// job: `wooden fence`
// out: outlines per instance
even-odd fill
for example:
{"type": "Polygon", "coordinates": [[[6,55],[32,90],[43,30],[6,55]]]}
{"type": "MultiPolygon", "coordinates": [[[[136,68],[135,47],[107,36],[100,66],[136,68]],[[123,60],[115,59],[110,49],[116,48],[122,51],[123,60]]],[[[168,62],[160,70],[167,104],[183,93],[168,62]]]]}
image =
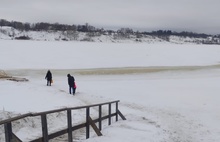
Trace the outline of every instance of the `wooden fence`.
{"type": "Polygon", "coordinates": [[[111,118],[114,117],[117,122],[118,120],[118,116],[120,116],[123,120],[127,120],[119,110],[118,107],[119,100],[116,101],[108,102],[104,103],[96,104],[85,106],[83,106],[68,108],[59,109],[48,111],[36,113],[29,113],[25,114],[5,120],[1,121],[0,120],[0,125],[4,125],[5,133],[5,142],[22,142],[13,132],[12,126],[12,122],[21,119],[28,117],[34,117],[39,116],[41,117],[42,131],[42,137],[38,138],[34,140],[31,140],[31,142],[47,142],[51,139],[58,137],[65,134],[68,134],[68,142],[73,142],[73,139],[72,132],[76,130],[80,129],[84,127],[86,128],[86,138],[87,140],[90,136],[90,126],[92,127],[98,136],[102,136],[101,129],[102,131],[102,121],[106,119],[108,119],[108,125],[111,125],[111,118]],[[66,111],[67,115],[67,128],[53,133],[48,134],[47,117],[48,114],[56,113],[59,112],[63,112],[61,111],[66,111]],[[86,122],[73,126],[72,125],[72,110],[76,110],[78,109],[85,109],[86,116],[86,122]],[[98,107],[99,112],[97,117],[98,118],[93,120],[90,116],[90,108],[92,108],[93,107],[98,107]],[[108,105],[108,115],[104,116],[102,116],[102,106],[104,105],[108,105]],[[115,104],[115,112],[112,112],[112,104],[115,104]],[[97,127],[95,123],[98,123],[98,127],[97,127]]]}

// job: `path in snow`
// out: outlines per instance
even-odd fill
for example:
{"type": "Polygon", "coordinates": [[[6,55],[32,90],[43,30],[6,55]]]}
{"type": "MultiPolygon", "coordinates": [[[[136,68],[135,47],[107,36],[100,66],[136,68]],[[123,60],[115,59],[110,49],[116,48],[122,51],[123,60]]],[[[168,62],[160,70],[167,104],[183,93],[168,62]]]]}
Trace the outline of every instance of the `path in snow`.
{"type": "MultiPolygon", "coordinates": [[[[217,142],[220,137],[216,137],[220,132],[218,129],[216,131],[206,124],[203,124],[199,117],[202,116],[208,116],[206,110],[202,110],[200,107],[195,114],[191,113],[195,110],[190,110],[182,108],[180,110],[178,107],[174,108],[163,107],[157,105],[153,106],[148,104],[141,104],[138,102],[128,100],[122,96],[117,96],[123,98],[119,105],[119,109],[121,110],[123,114],[126,114],[127,121],[123,122],[115,123],[114,125],[126,130],[128,129],[134,132],[144,132],[151,135],[153,141],[166,142],[164,141],[175,142],[192,142],[196,141],[205,142],[217,142]],[[137,126],[133,125],[129,123],[133,123],[137,124],[137,126]],[[153,139],[153,137],[157,137],[157,140],[153,139]],[[138,125],[145,127],[143,128],[138,126],[138,125]]],[[[220,65],[211,65],[209,66],[166,67],[158,67],[120,68],[98,69],[69,70],[52,70],[54,77],[63,78],[65,79],[65,81],[61,82],[56,82],[58,86],[54,85],[51,89],[52,92],[59,92],[64,95],[69,94],[64,86],[67,84],[59,86],[65,82],[66,84],[66,75],[68,73],[75,75],[81,79],[86,79],[80,82],[96,83],[96,84],[106,82],[116,82],[121,79],[115,80],[114,75],[118,76],[124,75],[131,77],[138,74],[144,74],[152,73],[147,76],[146,79],[156,80],[167,79],[172,79],[176,77],[179,79],[184,78],[179,74],[184,74],[190,72],[189,78],[200,78],[205,76],[212,77],[212,74],[209,74],[210,71],[215,70],[220,68],[220,65]],[[96,75],[104,75],[104,80],[91,80],[98,76],[96,75]],[[197,72],[199,73],[202,71],[206,72],[203,74],[199,74],[196,76],[197,72]],[[164,75],[158,74],[154,74],[155,72],[160,73],[166,73],[164,75]],[[89,76],[93,76],[90,81],[89,76]],[[109,78],[105,79],[109,74],[109,78]]],[[[107,96],[95,95],[95,91],[90,93],[87,92],[78,88],[78,92],[74,98],[77,104],[84,105],[88,105],[95,102],[105,102],[111,100],[113,100],[118,97],[112,96],[107,96]]],[[[6,73],[13,76],[31,77],[32,84],[31,88],[44,87],[39,85],[43,82],[33,82],[45,76],[46,70],[22,70],[7,70],[6,73]]],[[[35,126],[40,130],[39,119],[37,122],[33,122],[37,120],[31,120],[31,123],[25,124],[29,127],[35,126]]],[[[84,130],[77,132],[77,139],[82,139],[84,130]]],[[[59,120],[55,122],[66,119],[64,117],[60,117],[56,118],[56,114],[55,116],[51,116],[51,120],[57,119],[59,120]]],[[[19,130],[21,126],[14,129],[19,134],[23,130],[25,133],[25,129],[19,130]]],[[[55,124],[50,124],[51,131],[56,129],[55,124]]],[[[217,116],[216,114],[209,116],[212,118],[217,116]]],[[[74,116],[80,120],[80,115],[74,116]]],[[[97,112],[97,110],[93,109],[92,112],[97,112]]],[[[61,141],[61,139],[57,139],[57,141],[61,141]]],[[[37,133],[35,136],[41,134],[37,133]]],[[[126,79],[125,82],[130,80],[126,79]]]]}

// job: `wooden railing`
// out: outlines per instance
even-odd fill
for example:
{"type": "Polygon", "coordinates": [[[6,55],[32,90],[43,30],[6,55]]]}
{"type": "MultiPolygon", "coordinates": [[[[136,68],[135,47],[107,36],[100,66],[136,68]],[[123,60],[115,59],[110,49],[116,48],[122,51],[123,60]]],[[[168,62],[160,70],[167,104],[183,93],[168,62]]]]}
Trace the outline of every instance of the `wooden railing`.
{"type": "Polygon", "coordinates": [[[118,120],[118,116],[120,116],[123,120],[127,120],[119,110],[118,107],[119,100],[110,102],[103,103],[90,105],[86,106],[83,106],[68,108],[59,109],[48,111],[36,113],[29,113],[25,114],[5,120],[1,121],[0,120],[0,125],[4,125],[5,133],[5,142],[23,142],[13,133],[12,126],[12,122],[21,119],[28,117],[34,117],[39,116],[41,117],[42,131],[42,137],[36,139],[31,141],[32,142],[47,142],[51,139],[58,137],[65,134],[68,134],[68,142],[73,142],[73,139],[72,132],[76,130],[80,129],[84,127],[86,128],[86,138],[87,140],[90,136],[90,126],[92,127],[98,136],[102,136],[101,130],[102,128],[102,121],[106,119],[108,119],[108,125],[111,125],[111,118],[114,117],[117,122],[118,120]],[[53,133],[48,134],[47,117],[47,115],[52,113],[63,112],[61,111],[66,111],[67,115],[67,128],[53,133]],[[73,126],[72,125],[72,110],[76,110],[78,109],[85,109],[86,111],[86,122],[73,126]],[[98,118],[93,120],[90,116],[90,108],[94,107],[98,107],[99,112],[98,117],[98,118]],[[104,116],[102,116],[102,106],[104,105],[108,105],[108,115],[104,116]],[[112,104],[115,104],[115,112],[112,113],[112,104]],[[98,123],[98,128],[96,125],[97,121],[98,123]]]}

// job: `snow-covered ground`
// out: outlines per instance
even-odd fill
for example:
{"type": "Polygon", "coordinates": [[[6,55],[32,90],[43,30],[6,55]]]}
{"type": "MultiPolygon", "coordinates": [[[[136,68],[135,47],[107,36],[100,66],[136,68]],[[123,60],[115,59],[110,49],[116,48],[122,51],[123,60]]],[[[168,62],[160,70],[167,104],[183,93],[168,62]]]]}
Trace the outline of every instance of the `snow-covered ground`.
{"type": "Polygon", "coordinates": [[[210,39],[202,38],[195,38],[176,36],[169,36],[169,40],[165,39],[161,37],[160,38],[156,36],[146,35],[142,35],[142,37],[137,38],[137,36],[131,34],[129,38],[122,38],[118,37],[113,34],[99,34],[91,36],[88,36],[88,34],[83,32],[76,32],[71,34],[67,34],[67,32],[57,31],[22,31],[6,26],[2,26],[4,27],[0,27],[0,39],[10,40],[14,40],[14,39],[22,36],[29,37],[31,41],[32,40],[37,41],[67,41],[89,41],[93,42],[114,43],[166,43],[183,44],[187,43],[187,44],[191,43],[192,44],[201,44],[203,40],[204,41],[210,41],[210,39]]]}
{"type": "MultiPolygon", "coordinates": [[[[103,125],[102,137],[92,134],[91,138],[86,140],[85,135],[83,130],[74,133],[74,141],[100,142],[107,141],[122,142],[131,142],[135,141],[142,142],[220,142],[220,95],[220,46],[214,45],[190,45],[186,44],[180,45],[171,44],[117,43],[92,43],[84,42],[30,41],[0,40],[0,69],[13,76],[29,78],[29,82],[16,82],[5,80],[0,80],[0,120],[29,112],[37,112],[66,107],[71,107],[99,103],[109,101],[120,100],[119,108],[126,118],[126,121],[120,120],[111,124],[111,126],[107,126],[107,122],[103,125]],[[75,76],[78,88],[75,96],[68,94],[67,75],[69,73],[75,76]],[[54,82],[51,87],[46,86],[45,74],[49,68],[53,74],[53,78],[54,82]]],[[[24,141],[28,141],[42,135],[41,134],[40,118],[31,118],[33,117],[14,122],[13,126],[13,131],[24,141]]],[[[66,126],[66,117],[62,113],[48,116],[49,132],[59,130],[66,126]]],[[[84,112],[78,111],[72,114],[74,119],[73,124],[84,120],[84,112]]],[[[4,132],[3,126],[0,126],[0,141],[4,141],[4,132]]],[[[63,137],[54,141],[64,141],[68,138],[63,137]]],[[[91,112],[97,113],[95,109],[91,112]]]]}

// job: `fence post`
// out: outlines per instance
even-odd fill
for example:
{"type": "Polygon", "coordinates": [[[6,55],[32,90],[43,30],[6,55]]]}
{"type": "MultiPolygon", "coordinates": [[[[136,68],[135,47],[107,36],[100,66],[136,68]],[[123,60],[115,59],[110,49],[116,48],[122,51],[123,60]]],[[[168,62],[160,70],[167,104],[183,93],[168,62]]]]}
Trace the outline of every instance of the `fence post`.
{"type": "Polygon", "coordinates": [[[109,103],[109,125],[111,125],[111,103],[109,103]]]}
{"type": "Polygon", "coordinates": [[[68,130],[68,142],[72,142],[73,141],[72,136],[72,120],[71,113],[71,109],[68,109],[67,112],[67,116],[68,130]]]}
{"type": "Polygon", "coordinates": [[[102,119],[101,121],[102,113],[102,105],[99,105],[99,129],[101,132],[102,126],[102,119]]]}
{"type": "Polygon", "coordinates": [[[11,142],[12,138],[12,127],[11,122],[4,124],[5,134],[5,142],[11,142]]]}
{"type": "Polygon", "coordinates": [[[48,140],[48,134],[47,121],[46,114],[42,114],[41,117],[42,128],[43,142],[48,142],[49,138],[48,140]]]}
{"type": "Polygon", "coordinates": [[[116,121],[118,121],[118,102],[116,102],[116,121]]]}
{"type": "Polygon", "coordinates": [[[89,124],[90,111],[90,107],[87,107],[86,110],[86,139],[90,138],[89,137],[89,133],[90,131],[89,127],[90,129],[89,124]]]}
{"type": "Polygon", "coordinates": [[[22,142],[12,131],[12,121],[18,120],[29,116],[33,117],[36,116],[40,116],[41,118],[42,131],[42,135],[41,137],[31,141],[34,142],[47,142],[51,139],[55,138],[64,134],[68,134],[68,142],[73,142],[73,131],[82,128],[86,128],[86,138],[87,140],[90,136],[90,126],[92,127],[98,136],[101,136],[102,122],[103,120],[107,119],[109,125],[111,125],[112,121],[110,120],[113,120],[112,117],[116,116],[116,121],[118,121],[118,117],[120,116],[123,120],[127,120],[119,110],[119,101],[113,101],[113,102],[109,102],[98,104],[97,104],[86,106],[69,108],[54,110],[44,112],[36,113],[30,113],[17,117],[12,118],[7,120],[0,121],[0,125],[4,125],[5,135],[5,142],[22,142]],[[62,111],[67,111],[67,126],[69,127],[62,130],[48,134],[47,117],[47,115],[51,113],[59,112],[62,111]],[[83,123],[75,126],[72,126],[72,118],[72,109],[86,109],[86,122],[83,123]],[[93,121],[91,117],[90,116],[90,108],[93,107],[97,107],[98,105],[99,109],[98,119],[94,119],[93,121]],[[102,116],[102,107],[103,105],[107,105],[108,109],[108,115],[106,116],[102,116]],[[115,105],[116,113],[112,113],[112,103],[114,106],[114,103],[116,103],[115,105]],[[99,124],[99,128],[98,128],[95,123],[98,122],[99,124]]]}

